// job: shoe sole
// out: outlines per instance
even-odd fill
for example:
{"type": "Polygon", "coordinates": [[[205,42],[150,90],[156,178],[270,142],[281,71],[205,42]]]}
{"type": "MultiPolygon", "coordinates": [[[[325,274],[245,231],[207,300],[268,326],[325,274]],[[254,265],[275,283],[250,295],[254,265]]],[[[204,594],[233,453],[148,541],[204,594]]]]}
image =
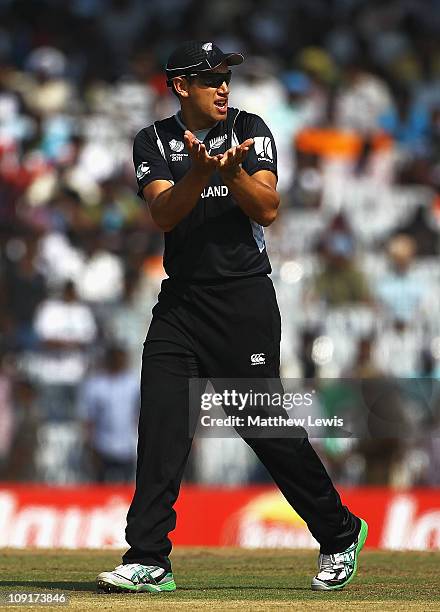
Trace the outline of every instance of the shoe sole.
{"type": "Polygon", "coordinates": [[[357,572],[357,565],[358,557],[364,545],[368,535],[368,525],[365,520],[361,519],[361,527],[358,538],[358,544],[356,548],[355,553],[354,568],[352,573],[348,579],[343,583],[339,585],[333,586],[329,586],[319,580],[313,579],[311,587],[315,591],[328,591],[339,590],[343,588],[349,584],[354,578],[357,572]]]}
{"type": "Polygon", "coordinates": [[[163,584],[156,585],[152,584],[126,585],[112,581],[111,577],[100,578],[98,577],[96,581],[98,592],[111,593],[146,593],[157,594],[165,592],[172,592],[176,590],[176,585],[174,580],[171,580],[163,584]]]}

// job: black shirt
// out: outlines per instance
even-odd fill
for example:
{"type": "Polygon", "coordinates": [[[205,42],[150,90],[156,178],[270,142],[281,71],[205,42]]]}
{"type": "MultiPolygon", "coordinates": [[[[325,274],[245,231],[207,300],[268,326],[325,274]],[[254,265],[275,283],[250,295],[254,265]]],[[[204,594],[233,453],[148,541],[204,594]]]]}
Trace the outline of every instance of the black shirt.
{"type": "MultiPolygon", "coordinates": [[[[169,232],[165,233],[164,267],[169,277],[190,281],[201,281],[222,278],[241,277],[270,273],[271,269],[265,245],[263,228],[244,213],[231,195],[227,186],[223,184],[220,175],[216,170],[193,210],[169,232]]],[[[184,144],[184,126],[174,115],[141,130],[136,136],[133,149],[133,156],[140,196],[145,186],[155,180],[168,180],[175,185],[190,169],[191,161],[184,144]]],[[[275,142],[269,128],[259,116],[230,107],[226,120],[217,123],[208,133],[204,140],[208,153],[213,155],[221,153],[251,137],[255,141],[242,165],[243,169],[250,175],[260,170],[269,170],[277,174],[275,142]]]]}

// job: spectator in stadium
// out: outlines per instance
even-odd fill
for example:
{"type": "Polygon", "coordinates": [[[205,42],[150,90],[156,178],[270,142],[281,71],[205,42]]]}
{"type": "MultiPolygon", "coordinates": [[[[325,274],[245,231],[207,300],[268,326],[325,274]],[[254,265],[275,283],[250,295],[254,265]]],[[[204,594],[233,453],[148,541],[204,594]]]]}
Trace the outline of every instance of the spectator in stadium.
{"type": "Polygon", "coordinates": [[[274,136],[276,138],[280,173],[279,191],[288,197],[296,173],[294,149],[296,134],[306,126],[318,124],[323,117],[324,113],[324,96],[313,80],[304,73],[299,71],[288,71],[282,75],[282,82],[285,88],[283,95],[277,97],[278,102],[273,107],[270,113],[274,136]]]}
{"type": "Polygon", "coordinates": [[[410,91],[406,88],[400,87],[395,93],[394,98],[395,102],[394,106],[386,110],[379,119],[380,126],[387,132],[392,135],[395,141],[407,154],[414,155],[426,153],[428,145],[428,141],[430,128],[430,117],[424,105],[414,102],[410,91]]]}
{"type": "Polygon", "coordinates": [[[123,265],[120,257],[110,251],[106,243],[106,235],[102,232],[93,230],[88,233],[85,241],[86,253],[87,257],[76,283],[77,289],[80,296],[83,300],[94,303],[104,303],[115,301],[120,297],[123,287],[123,265]]]}
{"type": "Polygon", "coordinates": [[[367,56],[352,58],[345,69],[343,86],[338,92],[335,102],[335,123],[341,129],[354,131],[368,139],[380,128],[380,117],[392,107],[392,100],[390,91],[386,82],[372,72],[368,63],[367,56]]]}
{"type": "Polygon", "coordinates": [[[38,469],[36,463],[36,455],[39,443],[38,436],[43,414],[39,396],[36,386],[25,377],[19,377],[13,382],[12,395],[13,416],[12,426],[11,452],[8,459],[3,477],[8,480],[31,481],[38,479],[38,469]]]}
{"type": "Polygon", "coordinates": [[[32,238],[25,241],[14,238],[15,242],[10,242],[10,253],[17,261],[11,261],[6,271],[5,297],[7,301],[9,311],[14,319],[15,329],[15,346],[20,349],[34,348],[37,339],[33,326],[33,321],[36,309],[40,303],[46,296],[46,287],[44,278],[36,265],[36,253],[37,241],[32,238]]]}
{"type": "Polygon", "coordinates": [[[73,282],[69,281],[64,285],[60,298],[50,297],[44,300],[37,311],[34,323],[35,329],[41,341],[47,346],[69,350],[79,347],[85,347],[93,342],[97,333],[96,326],[92,312],[88,306],[79,300],[73,282]]]}
{"type": "Polygon", "coordinates": [[[420,277],[416,277],[412,266],[416,254],[417,246],[413,238],[404,234],[399,234],[390,239],[387,245],[389,268],[385,275],[379,278],[374,288],[375,297],[384,308],[391,319],[404,323],[412,321],[420,308],[423,300],[427,293],[427,288],[420,277]]]}
{"type": "Polygon", "coordinates": [[[422,335],[421,337],[421,331],[407,321],[397,319],[386,325],[377,338],[374,348],[374,358],[376,365],[380,368],[388,375],[399,377],[411,377],[415,375],[420,371],[421,363],[422,335]],[[399,358],[395,358],[398,354],[399,358]]]}
{"type": "Polygon", "coordinates": [[[97,334],[97,327],[94,316],[89,306],[78,299],[73,281],[68,281],[64,286],[59,297],[49,297],[40,304],[34,319],[34,329],[41,343],[40,351],[31,354],[27,363],[27,372],[42,384],[42,400],[47,406],[48,415],[52,418],[71,418],[71,413],[74,409],[77,384],[82,380],[88,368],[90,352],[97,334]]]}
{"type": "Polygon", "coordinates": [[[356,379],[361,379],[379,377],[383,375],[383,373],[379,368],[374,357],[374,337],[369,336],[359,338],[355,360],[353,366],[349,371],[345,373],[345,377],[352,377],[356,379]]]}
{"type": "Polygon", "coordinates": [[[117,303],[111,305],[104,316],[104,325],[105,331],[109,338],[120,346],[124,346],[128,352],[130,363],[134,370],[138,370],[142,354],[142,345],[139,344],[139,337],[142,336],[149,321],[149,309],[147,304],[153,305],[152,299],[146,300],[145,292],[141,291],[139,273],[135,271],[126,271],[124,278],[124,285],[123,294],[117,303]]]}
{"type": "Polygon", "coordinates": [[[413,238],[417,246],[417,251],[416,255],[422,257],[434,256],[439,254],[440,244],[438,223],[436,219],[436,198],[434,197],[433,201],[428,203],[428,205],[421,204],[414,212],[413,217],[398,229],[398,234],[405,234],[413,238]]]}
{"type": "Polygon", "coordinates": [[[139,376],[127,367],[127,351],[115,345],[106,348],[104,359],[104,366],[101,371],[87,377],[83,384],[78,401],[78,416],[84,424],[86,445],[92,470],[91,479],[100,482],[130,482],[134,480],[138,416],[140,399],[139,392],[139,376]]]}
{"type": "Polygon", "coordinates": [[[12,386],[10,377],[3,371],[3,361],[4,357],[2,352],[0,352],[0,477],[3,481],[7,476],[7,471],[9,460],[9,456],[12,446],[14,426],[14,412],[12,400],[12,386]]]}
{"type": "Polygon", "coordinates": [[[71,83],[65,78],[66,58],[60,50],[52,47],[47,46],[34,49],[27,59],[27,66],[28,70],[17,83],[20,89],[28,108],[39,117],[44,118],[65,111],[74,101],[74,90],[71,83]]]}
{"type": "Polygon", "coordinates": [[[146,11],[144,3],[140,0],[110,0],[106,5],[106,10],[101,13],[98,21],[99,27],[110,51],[111,63],[116,63],[115,68],[123,72],[127,71],[127,63],[134,47],[148,21],[152,19],[153,11],[146,11]]]}
{"type": "Polygon", "coordinates": [[[364,411],[367,415],[366,423],[367,435],[361,436],[356,445],[357,452],[364,458],[365,472],[365,484],[370,485],[382,486],[386,485],[397,486],[402,483],[401,478],[405,477],[405,460],[407,456],[406,449],[412,426],[407,404],[407,396],[398,385],[390,384],[390,378],[371,378],[362,382],[361,387],[364,411]]]}
{"type": "Polygon", "coordinates": [[[329,307],[350,303],[368,302],[370,298],[370,292],[365,277],[355,262],[355,246],[353,237],[343,222],[334,222],[333,229],[329,232],[324,241],[322,254],[323,268],[315,279],[315,296],[320,299],[329,307]]]}

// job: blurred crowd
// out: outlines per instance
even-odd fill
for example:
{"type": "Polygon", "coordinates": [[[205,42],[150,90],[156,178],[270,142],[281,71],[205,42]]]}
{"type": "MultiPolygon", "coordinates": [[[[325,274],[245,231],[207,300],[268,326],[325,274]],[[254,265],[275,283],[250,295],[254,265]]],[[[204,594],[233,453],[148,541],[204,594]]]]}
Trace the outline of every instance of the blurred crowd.
{"type": "MultiPolygon", "coordinates": [[[[197,0],[0,0],[0,479],[54,482],[129,481],[133,480],[139,398],[138,385],[142,346],[162,277],[162,237],[137,194],[130,150],[137,130],[177,111],[176,100],[167,89],[162,69],[172,48],[185,39],[213,40],[223,49],[244,52],[246,63],[233,71],[230,104],[259,114],[271,127],[278,149],[281,214],[265,234],[283,320],[282,376],[311,381],[321,387],[321,414],[333,414],[335,403],[356,410],[356,402],[339,380],[358,378],[436,381],[440,373],[440,15],[438,0],[394,0],[386,3],[368,0],[226,0],[216,3],[197,0]]],[[[319,439],[315,444],[336,480],[349,484],[440,485],[440,412],[435,384],[423,401],[411,391],[381,406],[383,418],[388,408],[410,434],[358,440],[319,439]]],[[[235,484],[269,479],[245,445],[234,439],[200,439],[195,442],[185,478],[194,482],[235,484]]]]}

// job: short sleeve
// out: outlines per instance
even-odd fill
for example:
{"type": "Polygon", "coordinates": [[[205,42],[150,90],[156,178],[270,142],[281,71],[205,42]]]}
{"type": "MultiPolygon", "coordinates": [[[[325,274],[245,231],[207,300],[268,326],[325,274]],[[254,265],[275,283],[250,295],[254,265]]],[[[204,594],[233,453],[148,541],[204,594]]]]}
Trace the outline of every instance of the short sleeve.
{"type": "Polygon", "coordinates": [[[240,137],[240,143],[249,138],[254,138],[254,144],[250,149],[242,165],[248,174],[251,175],[261,170],[267,170],[272,171],[277,177],[277,154],[275,142],[272,133],[266,124],[258,115],[242,112],[241,124],[239,129],[240,137]]]}
{"type": "Polygon", "coordinates": [[[146,185],[155,180],[167,180],[174,184],[173,177],[166,161],[160,151],[157,142],[152,138],[147,129],[143,129],[136,135],[133,146],[133,160],[138,186],[138,195],[142,197],[142,190],[146,185]]]}

